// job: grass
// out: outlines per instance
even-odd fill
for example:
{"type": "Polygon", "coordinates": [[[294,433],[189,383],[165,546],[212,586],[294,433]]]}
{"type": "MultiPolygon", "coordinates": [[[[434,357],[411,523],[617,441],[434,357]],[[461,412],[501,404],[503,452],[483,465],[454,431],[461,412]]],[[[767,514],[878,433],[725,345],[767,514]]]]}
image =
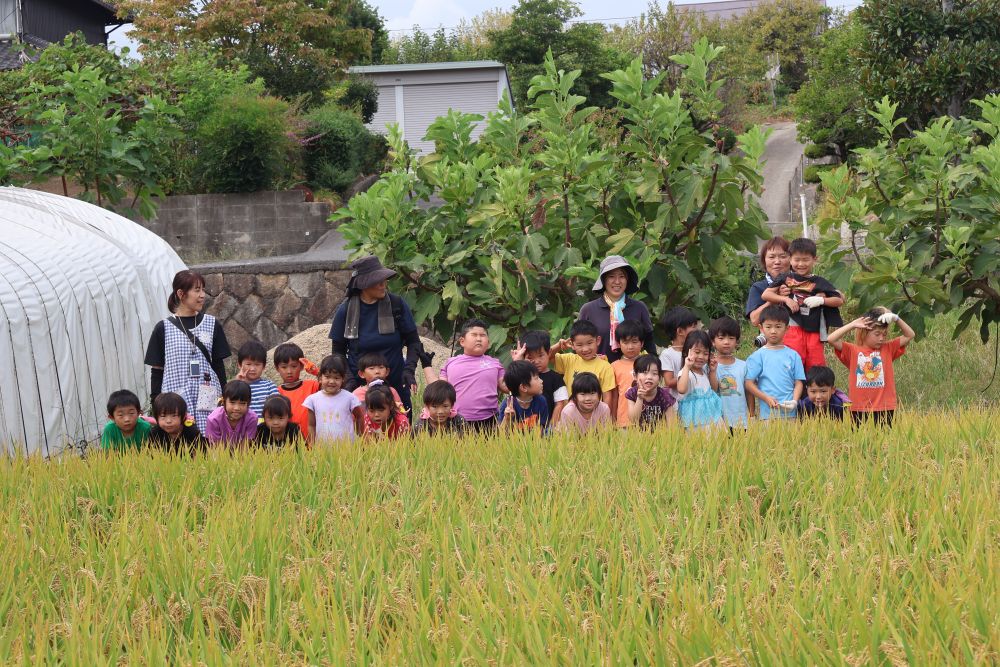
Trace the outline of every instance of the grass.
{"type": "Polygon", "coordinates": [[[295,453],[215,453],[189,462],[156,456],[0,463],[0,573],[7,584],[0,593],[0,664],[413,664],[988,664],[1000,661],[1000,457],[1000,417],[994,412],[968,411],[900,416],[892,433],[860,432],[824,423],[753,429],[746,434],[604,433],[581,439],[428,441],[295,453]]]}

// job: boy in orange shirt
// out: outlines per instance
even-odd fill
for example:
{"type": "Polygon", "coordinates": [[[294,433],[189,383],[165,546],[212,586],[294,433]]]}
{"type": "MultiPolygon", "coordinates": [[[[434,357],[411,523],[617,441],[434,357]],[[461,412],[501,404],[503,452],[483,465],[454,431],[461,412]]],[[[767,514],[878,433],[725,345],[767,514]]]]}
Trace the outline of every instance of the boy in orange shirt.
{"type": "Polygon", "coordinates": [[[314,379],[300,379],[303,369],[313,375],[318,375],[319,369],[311,362],[304,358],[304,354],[301,348],[293,343],[285,343],[280,345],[275,349],[273,362],[282,382],[278,389],[280,394],[288,398],[291,403],[291,417],[290,421],[298,425],[303,438],[308,442],[309,428],[309,413],[303,404],[307,397],[319,391],[319,382],[314,379]]]}
{"type": "Polygon", "coordinates": [[[625,320],[616,326],[615,335],[622,357],[611,364],[615,377],[618,397],[616,409],[616,414],[612,416],[616,425],[620,427],[628,427],[630,423],[628,412],[629,408],[628,402],[624,397],[626,392],[633,386],[635,379],[633,371],[635,359],[643,352],[644,337],[648,333],[639,321],[631,320],[625,320]]]}

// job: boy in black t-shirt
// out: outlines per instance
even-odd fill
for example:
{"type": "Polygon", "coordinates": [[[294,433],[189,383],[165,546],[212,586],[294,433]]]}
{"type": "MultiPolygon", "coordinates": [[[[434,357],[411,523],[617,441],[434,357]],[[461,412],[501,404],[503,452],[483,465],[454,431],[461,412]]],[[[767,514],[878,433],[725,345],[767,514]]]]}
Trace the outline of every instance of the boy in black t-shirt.
{"type": "Polygon", "coordinates": [[[512,360],[523,360],[531,362],[537,369],[543,385],[543,395],[547,403],[549,413],[548,426],[551,430],[558,422],[560,414],[567,403],[569,395],[562,375],[549,368],[549,352],[551,344],[549,333],[542,331],[529,331],[523,334],[520,344],[511,354],[512,360]]]}
{"type": "Polygon", "coordinates": [[[806,373],[814,366],[826,366],[824,347],[827,331],[843,326],[843,321],[838,308],[844,304],[843,296],[830,282],[820,276],[812,274],[818,259],[816,243],[807,237],[793,240],[789,248],[791,259],[791,271],[778,276],[762,294],[762,299],[768,303],[785,305],[791,313],[790,325],[783,344],[793,349],[801,356],[806,373]],[[782,295],[782,288],[786,288],[787,295],[782,295]]]}
{"type": "Polygon", "coordinates": [[[166,452],[178,454],[192,454],[205,449],[206,442],[192,419],[187,415],[187,404],[183,397],[172,391],[158,394],[153,401],[152,412],[156,422],[150,433],[148,442],[151,447],[158,448],[166,452]]]}

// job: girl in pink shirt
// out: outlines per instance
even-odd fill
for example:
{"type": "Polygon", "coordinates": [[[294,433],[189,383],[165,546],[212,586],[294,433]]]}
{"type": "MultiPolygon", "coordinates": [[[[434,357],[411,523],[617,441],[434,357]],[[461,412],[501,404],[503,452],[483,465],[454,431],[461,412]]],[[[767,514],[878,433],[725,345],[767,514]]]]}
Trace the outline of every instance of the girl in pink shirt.
{"type": "Polygon", "coordinates": [[[574,431],[582,433],[601,427],[607,427],[613,425],[611,413],[609,406],[601,400],[602,396],[601,382],[595,374],[588,372],[580,372],[573,378],[571,399],[564,410],[556,427],[557,431],[574,431]]]}

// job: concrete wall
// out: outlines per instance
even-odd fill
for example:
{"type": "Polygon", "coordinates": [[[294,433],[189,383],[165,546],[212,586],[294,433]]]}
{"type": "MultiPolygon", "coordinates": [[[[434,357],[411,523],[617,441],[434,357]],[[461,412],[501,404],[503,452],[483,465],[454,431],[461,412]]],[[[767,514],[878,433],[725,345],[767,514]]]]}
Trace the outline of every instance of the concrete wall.
{"type": "Polygon", "coordinates": [[[159,199],[157,216],[151,220],[140,219],[136,221],[166,240],[186,262],[203,261],[210,258],[223,259],[252,258],[295,254],[307,251],[331,226],[328,221],[331,211],[328,204],[320,202],[306,202],[304,193],[298,190],[236,194],[179,195],[159,199]]]}
{"type": "Polygon", "coordinates": [[[351,271],[343,267],[325,262],[289,261],[233,264],[223,263],[192,266],[206,278],[206,290],[210,298],[205,310],[221,321],[234,353],[247,340],[256,339],[270,349],[308,328],[331,320],[335,309],[343,299],[351,271]]]}

